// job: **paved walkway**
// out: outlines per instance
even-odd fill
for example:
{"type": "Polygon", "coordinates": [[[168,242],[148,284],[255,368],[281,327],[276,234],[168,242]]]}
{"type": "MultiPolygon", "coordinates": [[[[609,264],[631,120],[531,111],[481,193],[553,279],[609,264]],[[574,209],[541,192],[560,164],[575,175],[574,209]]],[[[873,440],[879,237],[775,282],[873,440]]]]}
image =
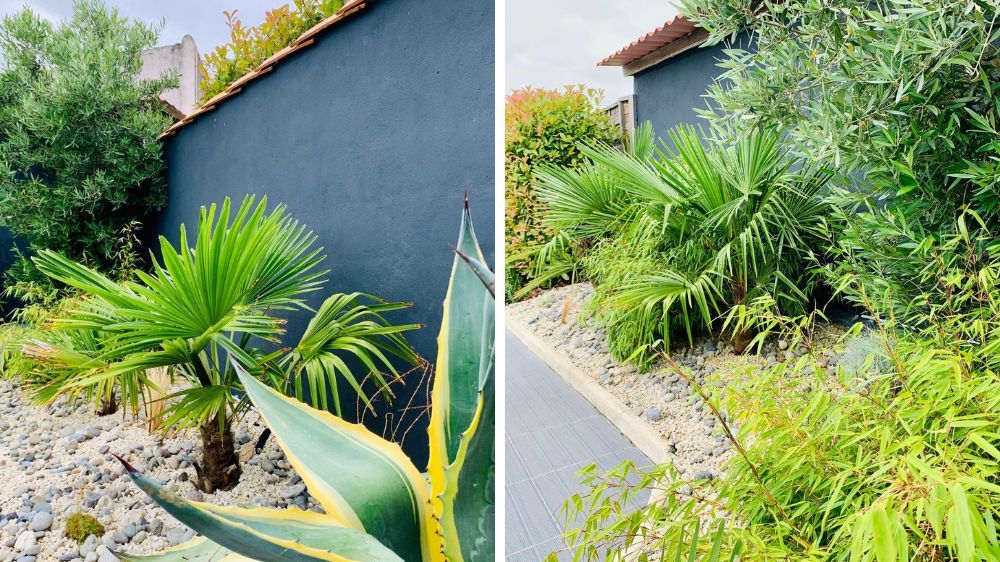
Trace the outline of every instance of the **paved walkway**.
{"type": "MultiPolygon", "coordinates": [[[[561,538],[564,519],[560,512],[564,501],[581,488],[575,473],[593,461],[606,470],[629,458],[639,467],[651,465],[651,461],[555,372],[526,348],[518,339],[508,332],[506,336],[506,428],[506,561],[511,562],[541,562],[550,552],[563,550],[565,546],[561,538]]],[[[566,551],[560,553],[560,559],[567,560],[571,558],[566,551]]]]}

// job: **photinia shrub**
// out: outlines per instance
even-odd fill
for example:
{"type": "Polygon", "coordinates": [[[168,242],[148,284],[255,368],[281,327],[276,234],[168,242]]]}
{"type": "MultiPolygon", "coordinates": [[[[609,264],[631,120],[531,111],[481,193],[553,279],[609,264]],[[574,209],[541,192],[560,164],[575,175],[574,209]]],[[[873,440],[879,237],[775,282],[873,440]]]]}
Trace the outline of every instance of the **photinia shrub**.
{"type": "Polygon", "coordinates": [[[613,144],[620,140],[620,131],[600,109],[601,91],[572,85],[562,92],[528,87],[514,91],[508,96],[505,111],[506,138],[505,143],[505,230],[508,288],[522,286],[535,275],[536,250],[551,241],[555,232],[543,223],[543,207],[536,194],[533,176],[536,168],[540,165],[574,168],[587,161],[577,145],[599,142],[613,144]]]}
{"type": "Polygon", "coordinates": [[[205,55],[202,62],[203,82],[203,102],[218,94],[234,81],[256,68],[266,59],[289,44],[314,25],[333,14],[343,6],[343,0],[293,0],[293,7],[286,4],[265,13],[265,21],[256,27],[245,27],[238,16],[238,10],[224,12],[230,32],[230,43],[218,47],[212,52],[205,55]]]}

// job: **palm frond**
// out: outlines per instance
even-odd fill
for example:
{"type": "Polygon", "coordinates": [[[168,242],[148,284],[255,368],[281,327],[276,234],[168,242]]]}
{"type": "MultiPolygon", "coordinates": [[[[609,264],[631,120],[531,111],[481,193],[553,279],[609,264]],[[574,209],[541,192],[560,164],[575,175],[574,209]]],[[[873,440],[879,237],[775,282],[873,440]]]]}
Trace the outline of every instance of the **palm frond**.
{"type": "Polygon", "coordinates": [[[297,346],[281,359],[280,366],[288,378],[297,399],[305,401],[306,397],[315,407],[325,409],[329,408],[328,397],[332,395],[334,409],[340,416],[341,406],[338,390],[338,380],[344,380],[357,392],[366,406],[371,407],[371,403],[348,362],[352,360],[362,364],[382,393],[390,393],[388,376],[394,378],[399,376],[394,359],[415,366],[420,359],[402,336],[405,332],[419,328],[418,324],[393,325],[386,320],[383,313],[410,307],[409,303],[387,302],[364,293],[333,294],[325,300],[309,323],[297,346]]]}

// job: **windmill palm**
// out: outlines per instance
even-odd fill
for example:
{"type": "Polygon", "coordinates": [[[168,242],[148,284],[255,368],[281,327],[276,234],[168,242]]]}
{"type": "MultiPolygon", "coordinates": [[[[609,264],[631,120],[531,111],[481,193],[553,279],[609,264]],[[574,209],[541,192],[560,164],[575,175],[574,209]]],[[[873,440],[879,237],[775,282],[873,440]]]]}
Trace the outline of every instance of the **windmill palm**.
{"type": "MultiPolygon", "coordinates": [[[[615,289],[615,304],[623,310],[643,310],[646,315],[659,316],[663,340],[668,346],[671,328],[683,330],[690,341],[697,330],[710,329],[716,318],[763,295],[770,295],[787,313],[803,309],[812,282],[803,258],[817,246],[825,208],[819,193],[830,177],[826,172],[806,166],[792,158],[781,148],[779,132],[755,131],[735,141],[708,146],[693,127],[681,126],[669,132],[672,148],[654,149],[652,128],[641,126],[630,149],[601,146],[583,148],[593,164],[578,171],[551,169],[539,171],[540,195],[550,209],[549,220],[557,228],[594,240],[641,231],[647,240],[652,236],[661,270],[623,279],[615,289]]],[[[734,347],[742,353],[752,339],[753,325],[732,333],[734,347]]]]}
{"type": "Polygon", "coordinates": [[[381,314],[406,306],[359,294],[330,296],[293,352],[286,357],[283,351],[266,351],[263,346],[279,347],[285,329],[279,312],[307,308],[304,297],[320,288],[325,272],[317,269],[322,261],[321,249],[314,248],[315,236],[287,214],[280,204],[268,213],[266,199],[245,198],[234,212],[229,200],[201,210],[195,245],[189,248],[187,231],[182,224],[178,248],[160,237],[161,260],[153,259],[151,273],[137,272],[136,280],[117,283],[89,268],[48,250],[39,253],[34,260],[43,273],[84,293],[85,304],[51,323],[55,329],[70,332],[97,332],[97,348],[85,355],[57,343],[32,354],[62,366],[66,374],[49,389],[52,395],[86,389],[105,393],[117,386],[125,402],[137,405],[144,388],[151,384],[145,373],[150,369],[166,367],[172,378],[184,380],[186,387],[168,396],[162,426],[166,429],[198,428],[203,443],[203,463],[197,466],[199,487],[207,491],[229,488],[238,481],[240,471],[233,440],[232,425],[250,407],[230,358],[250,367],[254,376],[280,390],[310,388],[312,401],[326,405],[327,392],[343,376],[360,390],[347,362],[353,356],[384,388],[387,382],[382,371],[396,376],[392,357],[413,363],[418,359],[401,334],[417,325],[392,326],[381,314]]]}

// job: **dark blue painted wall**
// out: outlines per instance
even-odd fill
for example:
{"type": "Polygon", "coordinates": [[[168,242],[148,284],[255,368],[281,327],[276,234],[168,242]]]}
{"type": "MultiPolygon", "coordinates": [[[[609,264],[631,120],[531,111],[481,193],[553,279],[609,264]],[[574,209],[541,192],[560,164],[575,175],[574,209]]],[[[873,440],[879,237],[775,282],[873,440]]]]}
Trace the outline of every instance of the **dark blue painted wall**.
{"type": "MultiPolygon", "coordinates": [[[[414,308],[392,317],[394,321],[426,323],[426,327],[409,338],[419,352],[432,361],[436,354],[436,337],[453,255],[448,245],[456,242],[464,191],[468,191],[476,228],[488,259],[493,260],[494,204],[494,9],[492,0],[372,0],[362,13],[318,37],[316,44],[282,61],[271,72],[180,131],[167,142],[169,205],[158,221],[158,230],[176,242],[179,223],[196,224],[199,206],[252,193],[287,204],[291,214],[314,230],[326,251],[330,280],[325,290],[311,299],[315,306],[330,292],[364,291],[391,300],[414,301],[414,308]]],[[[421,468],[426,463],[426,419],[411,430],[403,445],[421,468]]],[[[416,375],[396,399],[397,406],[406,406],[410,395],[417,392],[416,406],[425,403],[416,375]]],[[[297,341],[309,317],[304,313],[290,317],[288,341],[297,341]]],[[[385,417],[370,421],[381,430],[385,417]]],[[[402,421],[405,429],[415,414],[402,421]]]]}
{"type": "MultiPolygon", "coordinates": [[[[709,86],[723,71],[716,64],[725,57],[723,43],[712,46],[690,49],[653,67],[634,75],[633,89],[635,94],[636,118],[638,123],[651,122],[657,135],[665,136],[672,127],[681,124],[701,125],[702,120],[694,110],[707,108],[707,100],[704,96],[709,86]]],[[[744,34],[737,38],[737,45],[745,45],[748,37],[744,34]]]]}

